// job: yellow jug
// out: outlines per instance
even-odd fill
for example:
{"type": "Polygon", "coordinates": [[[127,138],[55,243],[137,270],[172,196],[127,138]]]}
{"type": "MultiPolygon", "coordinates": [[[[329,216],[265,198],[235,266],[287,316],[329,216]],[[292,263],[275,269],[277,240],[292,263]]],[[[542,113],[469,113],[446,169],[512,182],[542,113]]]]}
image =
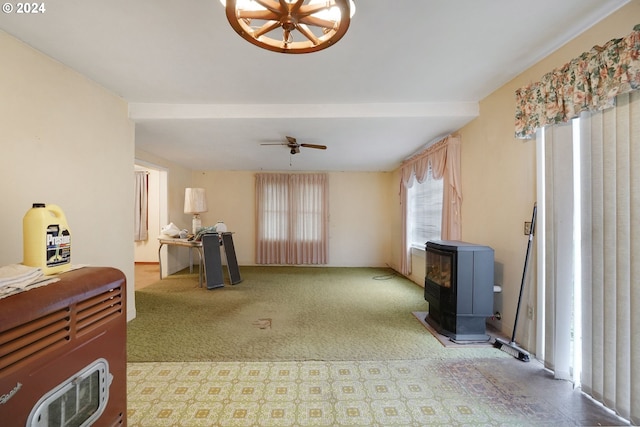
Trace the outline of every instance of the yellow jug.
{"type": "Polygon", "coordinates": [[[41,268],[45,276],[70,270],[71,265],[71,240],[70,231],[64,214],[61,208],[56,205],[40,203],[34,203],[32,208],[28,210],[23,219],[23,265],[41,268]]]}

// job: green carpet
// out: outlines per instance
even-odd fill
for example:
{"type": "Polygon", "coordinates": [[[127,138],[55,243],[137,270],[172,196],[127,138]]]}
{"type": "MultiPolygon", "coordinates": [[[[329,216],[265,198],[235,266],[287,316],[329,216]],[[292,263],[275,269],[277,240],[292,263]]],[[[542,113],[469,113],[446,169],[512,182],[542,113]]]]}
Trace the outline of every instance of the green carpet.
{"type": "Polygon", "coordinates": [[[128,362],[170,361],[218,361],[377,360],[412,359],[438,356],[443,348],[413,315],[413,311],[424,311],[427,307],[422,288],[387,269],[364,268],[266,267],[241,267],[242,283],[213,290],[197,287],[197,275],[184,273],[175,274],[136,292],[137,318],[128,324],[128,362]]]}

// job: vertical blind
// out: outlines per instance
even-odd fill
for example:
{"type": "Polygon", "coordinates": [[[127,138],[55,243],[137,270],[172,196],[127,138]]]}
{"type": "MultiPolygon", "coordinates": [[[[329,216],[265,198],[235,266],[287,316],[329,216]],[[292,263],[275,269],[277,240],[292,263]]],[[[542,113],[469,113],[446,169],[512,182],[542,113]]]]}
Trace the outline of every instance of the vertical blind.
{"type": "Polygon", "coordinates": [[[538,355],[543,358],[545,366],[554,372],[554,377],[558,379],[571,379],[572,316],[574,280],[573,274],[574,270],[574,208],[573,151],[572,146],[573,134],[571,125],[566,124],[543,129],[539,133],[544,158],[538,160],[544,162],[544,198],[539,201],[540,216],[544,228],[539,229],[537,242],[541,251],[543,263],[541,267],[544,298],[544,310],[540,312],[544,317],[544,334],[543,347],[538,349],[538,355]]]}
{"type": "Polygon", "coordinates": [[[640,126],[640,91],[619,95],[616,100],[616,107],[588,115],[581,119],[581,134],[584,144],[582,152],[582,251],[583,339],[582,388],[587,393],[636,425],[640,424],[640,126]]]}
{"type": "Polygon", "coordinates": [[[640,277],[640,91],[617,96],[615,107],[598,112],[582,114],[580,118],[579,172],[580,205],[573,206],[572,184],[572,135],[570,126],[555,126],[544,129],[545,196],[543,202],[546,220],[542,244],[544,248],[544,284],[538,289],[545,293],[545,337],[542,355],[546,366],[554,371],[557,377],[568,378],[571,365],[571,340],[581,338],[580,357],[581,373],[579,380],[582,390],[637,426],[640,422],[640,277]],[[573,298],[580,298],[581,318],[576,319],[581,329],[581,337],[572,330],[571,310],[573,298]],[[579,210],[579,236],[574,237],[571,232],[574,209],[579,210]],[[574,276],[571,269],[575,253],[580,266],[580,274],[574,276]],[[578,280],[579,293],[572,294],[573,280],[578,280]]]}

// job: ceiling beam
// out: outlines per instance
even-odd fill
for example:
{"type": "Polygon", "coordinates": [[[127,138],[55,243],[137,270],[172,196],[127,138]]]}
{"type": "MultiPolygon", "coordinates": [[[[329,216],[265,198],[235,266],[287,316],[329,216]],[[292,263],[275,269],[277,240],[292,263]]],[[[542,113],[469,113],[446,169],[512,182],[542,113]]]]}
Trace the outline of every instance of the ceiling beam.
{"type": "Polygon", "coordinates": [[[170,104],[148,103],[129,103],[129,116],[133,121],[146,120],[179,119],[218,119],[241,118],[345,118],[406,117],[477,117],[479,113],[479,104],[475,102],[444,102],[440,103],[378,103],[356,104],[170,104]]]}

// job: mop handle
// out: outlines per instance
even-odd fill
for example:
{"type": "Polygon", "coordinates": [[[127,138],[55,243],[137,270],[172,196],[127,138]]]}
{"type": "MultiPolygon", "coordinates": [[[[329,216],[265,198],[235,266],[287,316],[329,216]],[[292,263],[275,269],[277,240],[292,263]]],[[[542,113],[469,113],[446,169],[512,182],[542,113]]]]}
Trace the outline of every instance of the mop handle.
{"type": "Polygon", "coordinates": [[[519,315],[522,296],[525,283],[526,276],[529,257],[530,253],[530,249],[532,244],[535,227],[537,208],[537,203],[534,203],[532,218],[530,229],[524,265],[522,278],[519,295],[516,313],[515,319],[514,326],[511,338],[511,343],[515,342],[515,338],[519,315]]]}

